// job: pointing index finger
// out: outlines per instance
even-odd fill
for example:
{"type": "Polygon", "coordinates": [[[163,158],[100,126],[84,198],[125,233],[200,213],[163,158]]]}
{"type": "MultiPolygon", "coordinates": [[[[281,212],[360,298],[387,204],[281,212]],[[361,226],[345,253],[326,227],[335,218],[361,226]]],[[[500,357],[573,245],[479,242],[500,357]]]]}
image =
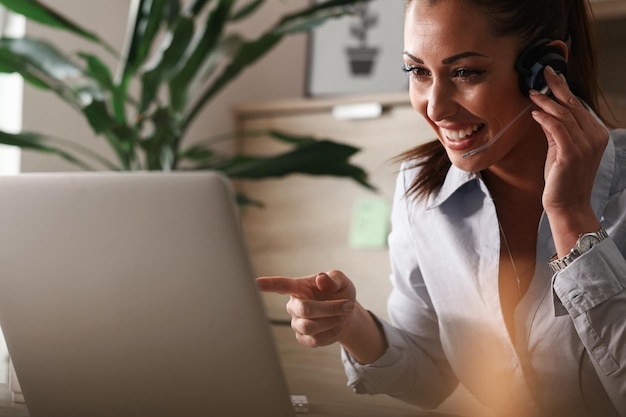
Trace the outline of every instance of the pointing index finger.
{"type": "Polygon", "coordinates": [[[316,298],[314,295],[315,279],[315,275],[297,279],[285,277],[260,277],[256,279],[257,286],[261,291],[288,295],[300,298],[316,298]]]}

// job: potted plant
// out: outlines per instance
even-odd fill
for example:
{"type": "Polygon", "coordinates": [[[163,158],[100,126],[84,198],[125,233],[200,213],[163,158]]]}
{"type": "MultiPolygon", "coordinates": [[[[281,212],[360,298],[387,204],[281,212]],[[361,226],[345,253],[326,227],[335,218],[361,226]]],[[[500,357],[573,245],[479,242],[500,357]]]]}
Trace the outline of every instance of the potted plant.
{"type": "Polygon", "coordinates": [[[349,47],[345,50],[349,58],[352,74],[356,76],[367,76],[371,74],[376,56],[378,52],[378,48],[368,45],[367,37],[368,31],[378,23],[378,15],[368,13],[368,3],[361,3],[354,6],[357,22],[350,26],[350,34],[359,41],[358,47],[349,47]]]}
{"type": "MultiPolygon", "coordinates": [[[[288,35],[310,30],[328,19],[350,13],[352,5],[368,0],[332,0],[315,2],[296,12],[284,16],[255,39],[246,39],[231,30],[232,25],[252,15],[264,2],[260,0],[237,1],[233,0],[190,0],[183,4],[182,0],[133,0],[129,16],[129,31],[124,51],[116,51],[97,35],[39,0],[0,0],[1,5],[36,22],[66,31],[98,44],[102,51],[117,58],[116,72],[104,64],[105,60],[93,53],[79,52],[69,57],[53,44],[41,39],[0,37],[0,72],[18,73],[31,85],[53,93],[81,113],[96,134],[105,138],[116,158],[111,160],[79,144],[38,132],[9,133],[0,131],[0,143],[56,155],[84,169],[129,170],[156,170],[205,169],[220,170],[233,179],[257,179],[299,173],[348,177],[367,187],[372,188],[363,169],[350,163],[349,159],[358,149],[332,140],[290,135],[284,132],[269,132],[274,139],[290,143],[290,149],[279,154],[266,156],[220,153],[211,142],[186,145],[185,139],[188,128],[202,109],[209,105],[216,95],[237,78],[241,72],[267,53],[288,35]],[[131,84],[138,93],[136,98],[131,95],[131,84]]],[[[251,203],[244,195],[239,201],[251,203]]]]}

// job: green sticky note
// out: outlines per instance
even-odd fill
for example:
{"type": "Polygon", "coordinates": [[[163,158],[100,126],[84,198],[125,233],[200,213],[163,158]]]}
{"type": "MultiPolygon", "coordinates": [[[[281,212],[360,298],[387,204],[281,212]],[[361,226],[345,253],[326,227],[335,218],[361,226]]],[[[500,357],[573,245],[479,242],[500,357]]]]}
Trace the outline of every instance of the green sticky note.
{"type": "Polygon", "coordinates": [[[389,222],[390,208],[388,203],[385,199],[381,198],[368,197],[359,199],[354,203],[350,231],[349,243],[352,248],[359,249],[379,249],[387,247],[387,238],[389,231],[389,222]]]}

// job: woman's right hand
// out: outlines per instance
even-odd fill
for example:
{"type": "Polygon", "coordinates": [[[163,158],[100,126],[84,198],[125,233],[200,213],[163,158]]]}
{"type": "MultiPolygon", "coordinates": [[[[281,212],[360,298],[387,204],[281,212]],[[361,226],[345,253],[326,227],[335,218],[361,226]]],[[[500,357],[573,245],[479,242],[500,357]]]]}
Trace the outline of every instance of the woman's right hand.
{"type": "Polygon", "coordinates": [[[311,347],[325,346],[339,341],[349,333],[355,312],[356,296],[356,290],[352,281],[341,272],[335,270],[325,273],[320,273],[300,278],[276,277],[263,277],[257,278],[257,283],[261,291],[290,295],[286,308],[291,317],[291,325],[296,335],[296,339],[303,345],[311,347]]]}

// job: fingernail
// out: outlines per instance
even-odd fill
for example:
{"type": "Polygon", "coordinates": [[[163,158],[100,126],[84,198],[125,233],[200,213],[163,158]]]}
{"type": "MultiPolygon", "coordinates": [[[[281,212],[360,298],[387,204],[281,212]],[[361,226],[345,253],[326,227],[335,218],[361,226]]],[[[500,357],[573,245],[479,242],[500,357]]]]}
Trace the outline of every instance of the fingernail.
{"type": "Polygon", "coordinates": [[[546,66],[546,70],[551,74],[553,75],[557,75],[554,69],[550,66],[546,66]]]}
{"type": "Polygon", "coordinates": [[[572,95],[568,100],[569,104],[573,105],[571,106],[582,107],[582,103],[580,101],[577,97],[572,95]]]}
{"type": "Polygon", "coordinates": [[[538,111],[532,111],[531,114],[534,119],[538,119],[540,116],[540,112],[538,111]]]}
{"type": "Polygon", "coordinates": [[[529,95],[535,96],[540,95],[542,94],[538,91],[534,89],[532,89],[529,91],[529,95]]]}
{"type": "Polygon", "coordinates": [[[343,305],[342,307],[344,312],[350,312],[354,310],[354,302],[348,302],[344,304],[343,305]]]}

